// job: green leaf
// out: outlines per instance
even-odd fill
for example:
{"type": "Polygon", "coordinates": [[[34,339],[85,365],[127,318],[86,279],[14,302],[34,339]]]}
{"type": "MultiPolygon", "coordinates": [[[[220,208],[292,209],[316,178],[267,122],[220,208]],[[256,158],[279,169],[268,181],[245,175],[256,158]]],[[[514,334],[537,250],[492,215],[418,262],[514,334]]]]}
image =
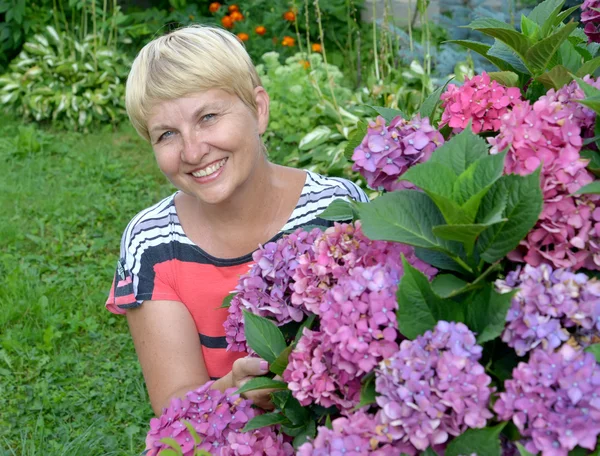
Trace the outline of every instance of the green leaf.
{"type": "MultiPolygon", "coordinates": [[[[437,236],[443,239],[460,242],[466,245],[466,250],[470,252],[478,236],[491,225],[481,224],[466,224],[464,225],[456,224],[454,225],[442,225],[433,227],[433,233],[437,236]]],[[[494,223],[499,223],[502,221],[498,221],[494,223]]]]}
{"type": "Polygon", "coordinates": [[[600,343],[596,343],[589,346],[584,350],[585,352],[592,353],[596,359],[597,362],[600,363],[600,343]]]}
{"type": "Polygon", "coordinates": [[[528,16],[528,18],[536,23],[540,26],[543,26],[549,18],[551,18],[555,11],[560,11],[566,0],[545,0],[537,5],[530,13],[528,16]]]}
{"type": "Polygon", "coordinates": [[[366,380],[361,386],[360,397],[360,403],[354,408],[359,409],[364,406],[376,403],[375,376],[369,376],[366,380]]]}
{"type": "Polygon", "coordinates": [[[586,62],[576,71],[576,76],[581,78],[587,75],[593,75],[596,70],[600,67],[600,57],[596,57],[586,62]]]}
{"type": "Polygon", "coordinates": [[[554,27],[560,25],[563,20],[558,20],[558,17],[562,8],[562,5],[555,7],[551,12],[549,16],[544,22],[541,30],[541,34],[542,38],[547,37],[551,32],[554,27]]]}
{"type": "Polygon", "coordinates": [[[251,348],[262,358],[272,364],[287,346],[283,335],[278,327],[272,321],[267,319],[243,310],[244,318],[246,340],[251,348]]]}
{"type": "Polygon", "coordinates": [[[537,221],[541,212],[543,202],[540,184],[540,168],[535,172],[526,176],[509,175],[503,176],[496,182],[482,200],[480,213],[486,213],[491,211],[505,199],[506,205],[503,215],[506,221],[493,225],[483,232],[478,239],[477,248],[480,257],[490,264],[502,258],[517,246],[520,240],[524,238],[537,221]]]}
{"type": "Polygon", "coordinates": [[[439,163],[452,169],[457,176],[462,174],[471,165],[481,158],[488,155],[488,146],[484,139],[473,133],[472,128],[467,128],[434,151],[429,161],[411,168],[413,169],[431,162],[439,163]]]}
{"type": "Polygon", "coordinates": [[[463,274],[465,274],[473,271],[469,268],[466,268],[454,260],[446,254],[436,251],[419,248],[415,248],[415,255],[423,261],[439,269],[453,271],[463,274]]]}
{"type": "Polygon", "coordinates": [[[497,39],[504,43],[517,53],[524,60],[525,56],[530,46],[530,40],[524,35],[518,32],[512,27],[504,22],[490,18],[481,18],[473,21],[466,27],[475,30],[477,30],[487,35],[497,39]]]}
{"type": "Polygon", "coordinates": [[[427,449],[420,454],[420,456],[438,456],[438,454],[433,448],[429,447],[427,449]]]}
{"type": "Polygon", "coordinates": [[[452,199],[461,205],[470,217],[470,221],[474,220],[478,210],[481,200],[485,195],[489,189],[502,175],[504,167],[505,152],[492,155],[486,155],[470,165],[458,178],[455,182],[452,192],[452,199]]]}
{"type": "Polygon", "coordinates": [[[445,452],[445,456],[457,456],[475,454],[479,456],[501,456],[501,447],[499,437],[500,433],[507,423],[503,422],[493,427],[488,427],[481,429],[468,429],[449,443],[445,452]]]}
{"type": "Polygon", "coordinates": [[[466,301],[466,315],[465,319],[468,327],[477,334],[477,343],[482,344],[498,337],[502,332],[506,324],[506,316],[511,304],[512,298],[516,292],[500,294],[495,291],[492,284],[488,283],[483,288],[473,291],[466,301]]]}
{"type": "Polygon", "coordinates": [[[231,306],[231,302],[234,297],[235,297],[237,293],[230,293],[224,298],[222,304],[219,308],[228,308],[231,306]]]}
{"type": "Polygon", "coordinates": [[[296,336],[292,345],[295,347],[295,346],[301,337],[302,337],[304,328],[311,329],[314,322],[317,316],[313,314],[308,317],[300,326],[297,331],[296,336]]]}
{"type": "Polygon", "coordinates": [[[501,70],[506,71],[511,71],[515,69],[502,59],[488,54],[489,49],[490,50],[491,46],[486,44],[475,41],[469,40],[450,40],[446,43],[452,43],[460,45],[477,53],[481,55],[501,70]]]}
{"type": "Polygon", "coordinates": [[[275,361],[269,365],[269,370],[273,373],[281,376],[285,370],[288,364],[289,356],[294,347],[291,345],[282,351],[275,361]]]}
{"type": "Polygon", "coordinates": [[[593,182],[584,186],[575,192],[574,194],[600,194],[600,181],[598,180],[597,180],[593,182]]]}
{"type": "Polygon", "coordinates": [[[439,320],[454,321],[462,321],[463,317],[460,308],[451,301],[443,300],[434,293],[426,276],[407,262],[403,255],[402,259],[404,274],[400,282],[397,293],[398,304],[397,317],[399,330],[401,334],[411,340],[433,328],[439,320]]]}
{"type": "Polygon", "coordinates": [[[509,87],[518,87],[519,79],[519,75],[511,71],[501,71],[499,72],[489,72],[488,75],[492,81],[494,80],[503,85],[509,87]]]}
{"type": "Polygon", "coordinates": [[[522,14],[521,17],[521,29],[523,34],[524,34],[534,42],[538,40],[540,36],[541,28],[538,24],[522,14]]]}
{"type": "Polygon", "coordinates": [[[198,445],[202,442],[202,440],[193,426],[193,424],[188,420],[182,420],[183,424],[185,425],[188,430],[188,431],[192,437],[195,444],[198,445]]]}
{"type": "Polygon", "coordinates": [[[562,27],[555,33],[543,39],[535,44],[526,52],[525,57],[527,63],[529,67],[536,71],[542,71],[546,69],[552,58],[558,50],[560,46],[568,37],[573,30],[577,27],[577,23],[571,21],[570,23],[562,27]]]}
{"type": "Polygon", "coordinates": [[[282,381],[275,380],[265,377],[254,377],[237,390],[235,394],[242,394],[251,391],[263,389],[273,389],[278,390],[287,389],[287,383],[282,381]]]}
{"type": "Polygon", "coordinates": [[[440,97],[446,88],[453,78],[451,78],[446,81],[444,85],[435,90],[422,104],[419,111],[420,115],[422,119],[426,117],[430,120],[430,123],[432,123],[435,112],[440,103],[440,97]]]}
{"type": "Polygon", "coordinates": [[[600,89],[597,88],[590,84],[586,82],[582,79],[578,77],[573,78],[576,80],[579,86],[587,97],[600,97],[600,89]]]}
{"type": "Polygon", "coordinates": [[[274,412],[255,416],[255,417],[248,421],[242,430],[242,432],[247,432],[265,427],[270,426],[286,423],[288,419],[279,412],[274,412]]]}
{"type": "Polygon", "coordinates": [[[555,65],[551,70],[546,72],[535,78],[538,82],[542,83],[547,90],[552,89],[557,90],[561,88],[565,85],[572,81],[573,78],[570,73],[568,69],[561,65],[555,65]]]}
{"type": "Polygon", "coordinates": [[[595,96],[593,97],[589,97],[585,99],[581,100],[573,100],[588,107],[598,114],[599,112],[600,114],[600,96],[595,96]]]}
{"type": "Polygon", "coordinates": [[[356,130],[354,132],[350,137],[346,145],[344,150],[344,154],[345,158],[351,162],[354,151],[362,142],[362,141],[367,134],[368,127],[367,123],[361,120],[357,124],[356,130]]]}
{"type": "Polygon", "coordinates": [[[555,25],[562,23],[565,19],[580,8],[581,8],[581,5],[575,5],[559,13],[556,17],[554,24],[555,25]]]}
{"type": "Polygon", "coordinates": [[[506,70],[519,72],[527,75],[531,73],[524,62],[522,57],[520,56],[512,49],[502,41],[496,40],[489,50],[487,55],[503,60],[508,68],[500,68],[506,70]]]}
{"type": "MultiPolygon", "coordinates": [[[[159,441],[164,444],[169,446],[173,450],[180,452],[175,454],[183,454],[182,448],[176,440],[170,437],[165,437],[159,440],[159,441]]],[[[164,449],[162,453],[160,454],[164,454],[164,449]]]]}
{"type": "Polygon", "coordinates": [[[580,154],[582,158],[585,158],[590,160],[587,166],[588,171],[589,170],[597,176],[600,176],[600,155],[598,152],[587,149],[581,151],[580,154]]]}
{"type": "Polygon", "coordinates": [[[358,208],[363,231],[368,238],[375,240],[385,240],[405,243],[413,246],[420,247],[451,253],[460,251],[460,247],[435,236],[432,231],[433,226],[445,224],[443,216],[430,198],[423,192],[412,190],[405,190],[387,193],[377,198],[372,203],[359,203],[358,208]]]}
{"type": "Polygon", "coordinates": [[[293,397],[291,391],[287,391],[291,394],[288,395],[282,408],[283,412],[288,419],[294,426],[305,425],[310,416],[309,410],[301,405],[298,400],[293,397]]]}
{"type": "Polygon", "coordinates": [[[551,68],[559,64],[567,68],[571,73],[575,73],[580,68],[584,61],[590,60],[592,57],[587,50],[575,45],[571,42],[569,36],[569,40],[565,41],[560,45],[558,53],[552,58],[548,68],[551,68]]]}
{"type": "Polygon", "coordinates": [[[408,119],[402,111],[395,109],[377,106],[369,106],[374,110],[381,116],[385,119],[388,124],[395,118],[399,116],[404,119],[408,119]]]}
{"type": "Polygon", "coordinates": [[[314,421],[310,419],[306,424],[302,431],[297,435],[295,437],[293,441],[293,447],[296,449],[306,442],[315,437],[316,433],[316,426],[314,421]]]}
{"type": "Polygon", "coordinates": [[[349,221],[354,220],[355,211],[352,205],[349,201],[342,199],[337,199],[332,202],[329,205],[318,217],[325,220],[334,221],[349,221]]]}
{"type": "Polygon", "coordinates": [[[447,298],[459,294],[461,289],[462,290],[470,284],[452,274],[439,274],[432,280],[431,285],[432,289],[436,295],[442,298],[447,298]]]}
{"type": "Polygon", "coordinates": [[[529,452],[528,452],[522,444],[518,442],[514,442],[519,452],[520,456],[537,456],[533,454],[529,452]]]}

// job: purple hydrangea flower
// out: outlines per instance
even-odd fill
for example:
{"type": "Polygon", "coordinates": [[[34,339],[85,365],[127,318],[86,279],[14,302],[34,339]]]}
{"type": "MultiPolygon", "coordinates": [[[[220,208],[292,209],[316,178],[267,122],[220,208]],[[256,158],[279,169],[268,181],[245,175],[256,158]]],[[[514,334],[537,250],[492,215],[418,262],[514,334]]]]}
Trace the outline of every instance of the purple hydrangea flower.
{"type": "Polygon", "coordinates": [[[240,432],[248,421],[259,413],[252,405],[252,401],[244,399],[235,394],[236,388],[230,388],[223,393],[212,388],[214,382],[211,381],[199,388],[188,393],[184,399],[176,398],[172,399],[168,408],[164,409],[160,417],[151,419],[150,428],[146,440],[146,446],[149,451],[148,456],[157,456],[163,450],[169,447],[159,441],[166,437],[172,438],[181,446],[184,456],[192,456],[195,449],[208,451],[212,454],[224,456],[237,455],[254,455],[287,456],[293,454],[293,449],[289,443],[285,443],[282,436],[275,433],[273,429],[268,427],[245,433],[240,432]],[[184,421],[189,422],[202,440],[197,446],[184,421]]]}
{"type": "Polygon", "coordinates": [[[591,43],[595,42],[600,43],[600,0],[585,0],[581,8],[581,21],[585,24],[584,31],[588,38],[588,42],[591,43]]]}
{"type": "Polygon", "coordinates": [[[352,169],[361,173],[371,188],[391,191],[406,188],[411,185],[405,182],[398,182],[398,178],[412,166],[418,163],[428,160],[434,150],[445,142],[441,133],[431,126],[427,117],[422,119],[418,115],[408,121],[398,116],[392,120],[388,127],[384,118],[380,116],[374,122],[370,122],[367,133],[362,142],[354,151],[352,158],[354,164],[352,169]]]}
{"type": "Polygon", "coordinates": [[[558,352],[550,353],[540,349],[533,349],[528,363],[521,363],[513,370],[512,379],[505,381],[505,390],[494,405],[494,409],[501,420],[512,420],[524,438],[525,449],[535,454],[540,452],[544,455],[565,456],[578,445],[591,451],[595,448],[600,429],[600,368],[592,354],[576,350],[565,343],[558,352]]]}
{"type": "Polygon", "coordinates": [[[573,335],[583,345],[589,344],[592,335],[600,335],[600,282],[595,279],[589,279],[584,273],[574,273],[564,269],[553,270],[549,265],[543,264],[537,267],[527,265],[509,273],[506,279],[497,281],[496,285],[500,292],[508,292],[518,288],[506,318],[507,325],[502,335],[502,340],[515,349],[519,356],[523,356],[529,351],[539,346],[544,350],[551,351],[556,349],[573,335]]]}
{"type": "Polygon", "coordinates": [[[377,403],[381,408],[377,415],[381,423],[387,426],[387,433],[393,440],[409,444],[418,450],[445,443],[450,437],[459,435],[469,428],[485,428],[487,418],[493,417],[487,405],[493,389],[489,386],[491,379],[478,361],[481,355],[482,347],[476,344],[475,336],[464,324],[439,321],[434,330],[430,331],[412,341],[406,340],[401,343],[400,349],[394,356],[381,362],[376,374],[377,403]]]}
{"type": "Polygon", "coordinates": [[[224,323],[228,350],[239,351],[247,351],[242,310],[247,310],[257,315],[273,319],[280,326],[292,321],[301,321],[307,313],[304,308],[291,302],[291,279],[298,264],[298,257],[309,249],[321,231],[317,227],[309,232],[299,229],[275,242],[271,242],[266,244],[253,253],[254,263],[249,272],[241,277],[236,288],[237,293],[230,303],[228,320],[224,323]]]}

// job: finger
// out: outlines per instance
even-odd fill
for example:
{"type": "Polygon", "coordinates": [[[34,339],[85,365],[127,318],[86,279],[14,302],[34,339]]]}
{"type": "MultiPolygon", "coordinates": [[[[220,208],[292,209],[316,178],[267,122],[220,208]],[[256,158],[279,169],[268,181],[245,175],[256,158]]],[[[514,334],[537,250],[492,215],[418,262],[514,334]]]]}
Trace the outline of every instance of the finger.
{"type": "Polygon", "coordinates": [[[269,367],[268,362],[260,358],[255,358],[247,357],[237,360],[234,364],[232,370],[235,377],[240,378],[248,376],[252,376],[263,375],[269,372],[269,367]]]}

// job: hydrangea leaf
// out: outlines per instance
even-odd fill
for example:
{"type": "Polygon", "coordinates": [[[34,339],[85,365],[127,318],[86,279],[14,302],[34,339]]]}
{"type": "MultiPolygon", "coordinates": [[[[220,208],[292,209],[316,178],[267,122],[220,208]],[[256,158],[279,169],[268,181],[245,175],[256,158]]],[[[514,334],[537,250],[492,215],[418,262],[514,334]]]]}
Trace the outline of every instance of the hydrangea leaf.
{"type": "Polygon", "coordinates": [[[596,70],[600,67],[600,57],[596,57],[592,59],[583,63],[576,73],[577,77],[581,78],[587,75],[593,75],[596,70]]]}
{"type": "Polygon", "coordinates": [[[598,181],[591,182],[591,183],[584,186],[575,192],[575,194],[600,194],[600,181],[596,180],[598,181]]]}
{"type": "Polygon", "coordinates": [[[354,409],[359,409],[367,405],[374,404],[376,401],[375,378],[373,375],[368,375],[366,379],[361,386],[360,396],[360,400],[359,404],[354,409]]]}
{"type": "Polygon", "coordinates": [[[533,41],[537,41],[540,36],[541,28],[538,24],[530,19],[526,16],[522,14],[521,17],[521,29],[523,33],[533,41]]]}
{"type": "Polygon", "coordinates": [[[440,97],[450,82],[454,78],[449,78],[444,85],[435,90],[422,104],[419,111],[421,118],[428,118],[432,124],[433,123],[433,119],[436,110],[440,103],[440,97]]]}
{"type": "Polygon", "coordinates": [[[305,319],[299,327],[297,331],[296,336],[294,340],[293,344],[294,348],[300,338],[303,334],[303,332],[304,328],[311,329],[314,322],[316,318],[316,315],[312,314],[314,315],[310,315],[306,320],[305,319]]]}
{"type": "Polygon", "coordinates": [[[291,345],[282,351],[275,361],[269,365],[269,370],[273,373],[281,376],[287,367],[289,360],[289,356],[294,346],[291,345]]]}
{"type": "Polygon", "coordinates": [[[432,448],[430,447],[428,448],[419,455],[421,456],[438,456],[438,453],[432,448]]]}
{"type": "Polygon", "coordinates": [[[595,96],[580,100],[574,100],[588,107],[598,114],[599,112],[600,114],[600,96],[595,96]]]}
{"type": "Polygon", "coordinates": [[[558,14],[562,8],[566,0],[546,0],[539,4],[531,11],[527,17],[531,20],[538,24],[539,26],[543,26],[552,16],[558,14]]]}
{"type": "Polygon", "coordinates": [[[325,220],[334,221],[349,221],[355,219],[355,210],[350,202],[343,199],[337,199],[332,202],[329,205],[318,217],[325,220]]]}
{"type": "Polygon", "coordinates": [[[467,274],[472,272],[471,268],[466,268],[454,260],[448,255],[441,252],[419,248],[415,248],[415,254],[418,258],[435,267],[442,270],[454,271],[463,274],[467,274]]]}
{"type": "Polygon", "coordinates": [[[388,124],[395,118],[399,116],[404,119],[408,119],[404,113],[400,110],[378,106],[369,106],[374,110],[381,116],[385,119],[387,124],[388,124]]]}
{"type": "Polygon", "coordinates": [[[302,406],[297,399],[292,396],[291,392],[289,393],[282,408],[283,412],[290,422],[296,426],[305,425],[310,416],[308,409],[302,406]]]}
{"type": "Polygon", "coordinates": [[[269,426],[287,423],[287,418],[278,412],[274,412],[255,416],[247,423],[242,430],[242,432],[246,432],[258,429],[269,426]]]}
{"type": "Polygon", "coordinates": [[[439,238],[432,233],[432,226],[441,225],[445,223],[443,216],[429,196],[422,192],[413,190],[405,190],[387,193],[377,198],[373,202],[359,204],[358,209],[363,231],[368,238],[375,240],[385,240],[405,243],[417,247],[421,247],[439,251],[450,254],[458,254],[462,249],[460,244],[450,242],[439,238]]]}
{"type": "Polygon", "coordinates": [[[488,54],[489,49],[490,50],[491,46],[486,44],[475,41],[469,40],[449,40],[448,43],[452,43],[460,45],[469,49],[481,55],[493,64],[499,69],[503,71],[515,71],[514,67],[512,66],[502,59],[488,54]]]}
{"type": "Polygon", "coordinates": [[[542,37],[545,37],[549,35],[553,29],[555,27],[562,23],[572,13],[581,7],[581,5],[577,5],[569,8],[561,13],[562,5],[553,10],[548,18],[545,22],[542,28],[542,37]]]}
{"type": "Polygon", "coordinates": [[[357,124],[356,129],[350,137],[346,145],[344,150],[344,154],[345,158],[351,162],[354,151],[362,142],[362,141],[367,134],[368,127],[367,123],[361,120],[357,124]]]}
{"type": "Polygon", "coordinates": [[[523,60],[531,44],[530,40],[524,35],[515,30],[513,27],[506,23],[492,18],[481,18],[475,20],[465,27],[479,31],[504,43],[517,53],[523,60]]]}
{"type": "Polygon", "coordinates": [[[442,299],[435,294],[426,276],[402,257],[404,273],[397,290],[398,308],[397,313],[398,327],[401,334],[411,340],[429,330],[433,329],[439,320],[461,322],[464,318],[461,307],[450,301],[442,299]]]}
{"type": "Polygon", "coordinates": [[[587,166],[588,171],[589,170],[597,176],[600,176],[600,155],[598,152],[587,149],[581,151],[580,154],[582,158],[585,158],[590,160],[587,166]]]}
{"type": "Polygon", "coordinates": [[[573,78],[576,80],[579,86],[587,97],[600,97],[600,89],[599,89],[592,85],[586,82],[582,79],[578,77],[573,78]]]}
{"type": "Polygon", "coordinates": [[[496,292],[491,284],[486,284],[486,286],[473,292],[465,302],[466,308],[466,323],[469,328],[477,334],[477,343],[482,344],[498,337],[504,329],[506,322],[506,315],[510,307],[512,298],[517,291],[501,294],[496,292]]]}
{"type": "Polygon", "coordinates": [[[502,175],[504,167],[505,153],[486,155],[469,166],[455,181],[452,191],[452,197],[454,201],[463,206],[463,210],[467,211],[471,217],[470,221],[474,220],[477,213],[481,200],[485,195],[489,189],[502,175]]]}
{"type": "Polygon", "coordinates": [[[269,363],[273,363],[281,353],[287,346],[283,335],[279,328],[270,320],[243,310],[244,317],[245,333],[246,339],[250,347],[261,357],[269,363]]]}
{"type": "Polygon", "coordinates": [[[491,225],[505,221],[502,219],[490,224],[470,224],[442,225],[433,227],[433,233],[437,236],[443,239],[460,242],[464,244],[467,255],[473,252],[474,246],[478,236],[491,225]]]}
{"type": "Polygon", "coordinates": [[[553,89],[557,90],[567,84],[573,79],[570,74],[568,69],[561,65],[555,65],[551,70],[544,73],[536,78],[537,81],[543,84],[546,89],[553,89]]]}
{"type": "Polygon", "coordinates": [[[552,58],[559,49],[561,45],[568,37],[577,26],[576,22],[571,21],[571,22],[562,27],[555,33],[543,39],[534,45],[526,52],[525,57],[529,67],[536,71],[542,71],[547,68],[552,58]]]}
{"type": "Polygon", "coordinates": [[[501,456],[501,447],[499,437],[500,433],[507,423],[503,422],[493,427],[488,427],[481,429],[469,429],[457,437],[448,444],[445,453],[446,456],[457,456],[471,454],[490,456],[501,456]]]}
{"type": "Polygon", "coordinates": [[[492,211],[505,199],[506,205],[502,215],[506,221],[493,225],[481,233],[476,246],[480,258],[489,263],[499,260],[516,247],[536,223],[542,210],[543,201],[540,185],[540,168],[535,172],[527,176],[509,175],[503,176],[495,183],[482,200],[481,207],[481,213],[488,213],[492,211]]]}
{"type": "Polygon", "coordinates": [[[452,169],[457,176],[461,175],[470,166],[478,160],[488,155],[488,147],[484,139],[474,133],[469,125],[467,128],[434,151],[429,161],[416,166],[422,166],[429,163],[439,163],[452,169]]]}
{"type": "Polygon", "coordinates": [[[228,308],[231,306],[231,302],[234,297],[235,297],[237,293],[230,293],[223,299],[222,304],[219,308],[228,308]]]}
{"type": "Polygon", "coordinates": [[[519,452],[520,456],[535,456],[535,455],[526,450],[524,446],[520,443],[519,442],[515,442],[516,445],[519,452]]]}
{"type": "Polygon", "coordinates": [[[169,437],[165,437],[161,439],[158,441],[165,444],[169,446],[171,448],[166,450],[161,451],[161,454],[169,454],[166,452],[171,451],[175,452],[172,454],[183,454],[182,449],[180,445],[174,438],[169,437]],[[179,453],[176,452],[178,451],[179,453]]]}
{"type": "Polygon", "coordinates": [[[305,425],[300,433],[296,435],[292,443],[294,448],[296,449],[306,442],[314,438],[316,434],[316,425],[313,420],[309,420],[305,425]]]}
{"type": "Polygon", "coordinates": [[[495,42],[489,50],[487,55],[493,57],[504,60],[510,68],[500,68],[522,73],[528,75],[532,72],[528,69],[523,60],[514,50],[501,41],[495,39],[495,42]]]}
{"type": "Polygon", "coordinates": [[[496,81],[501,84],[507,87],[519,87],[519,76],[515,72],[509,71],[501,71],[499,72],[489,72],[488,75],[492,81],[496,81]]]}
{"type": "Polygon", "coordinates": [[[275,380],[265,377],[254,377],[237,390],[234,394],[242,394],[251,391],[263,389],[273,389],[278,390],[287,389],[287,383],[282,381],[275,380]]]}
{"type": "Polygon", "coordinates": [[[452,274],[438,274],[431,283],[432,288],[435,294],[440,297],[447,298],[459,294],[461,290],[465,289],[469,284],[463,280],[452,274]]]}
{"type": "Polygon", "coordinates": [[[596,343],[598,344],[593,344],[586,348],[584,351],[588,352],[593,354],[596,359],[597,362],[600,363],[600,343],[596,343]]]}

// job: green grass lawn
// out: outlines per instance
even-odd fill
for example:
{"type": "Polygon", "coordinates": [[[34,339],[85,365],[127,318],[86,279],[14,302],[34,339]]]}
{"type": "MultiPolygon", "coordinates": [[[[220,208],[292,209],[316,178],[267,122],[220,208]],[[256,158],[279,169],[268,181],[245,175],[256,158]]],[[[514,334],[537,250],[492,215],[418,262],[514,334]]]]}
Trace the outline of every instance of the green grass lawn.
{"type": "Polygon", "coordinates": [[[135,455],[142,452],[147,423],[152,414],[146,394],[142,376],[124,318],[106,312],[104,303],[117,260],[121,234],[130,218],[138,211],[173,191],[157,169],[150,149],[130,128],[89,134],[49,132],[8,118],[0,118],[0,455],[135,455]]]}

